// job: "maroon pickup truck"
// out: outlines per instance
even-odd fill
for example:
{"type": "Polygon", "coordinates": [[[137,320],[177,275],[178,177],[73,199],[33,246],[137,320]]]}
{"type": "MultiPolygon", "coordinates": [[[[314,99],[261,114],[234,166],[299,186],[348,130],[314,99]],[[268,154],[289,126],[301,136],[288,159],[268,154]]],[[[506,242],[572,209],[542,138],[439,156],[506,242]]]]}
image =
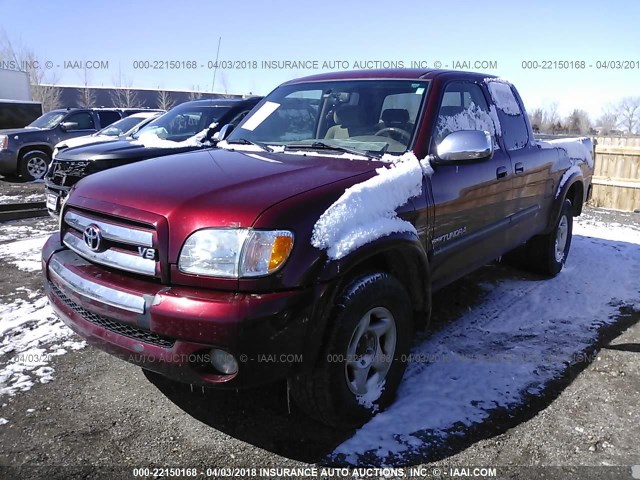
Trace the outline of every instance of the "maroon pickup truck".
{"type": "Polygon", "coordinates": [[[91,175],[75,185],[61,213],[60,232],[49,238],[42,255],[47,294],[54,309],[67,324],[90,343],[135,364],[175,380],[200,386],[240,388],[286,379],[295,402],[310,415],[329,424],[358,425],[392,402],[406,365],[414,331],[427,327],[433,291],[511,251],[518,251],[529,268],[549,277],[560,272],[569,252],[573,217],[579,215],[590,193],[593,162],[591,141],[536,142],[518,93],[506,80],[458,71],[374,70],[324,74],[286,82],[261,101],[236,128],[222,128],[216,148],[157,158],[91,175]]]}

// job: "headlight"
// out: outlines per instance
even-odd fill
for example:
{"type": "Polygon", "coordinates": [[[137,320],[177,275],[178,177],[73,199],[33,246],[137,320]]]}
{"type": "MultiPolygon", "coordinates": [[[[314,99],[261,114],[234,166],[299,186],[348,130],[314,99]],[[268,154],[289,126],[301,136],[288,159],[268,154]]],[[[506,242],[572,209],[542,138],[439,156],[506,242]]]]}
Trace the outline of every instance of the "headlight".
{"type": "Polygon", "coordinates": [[[181,271],[187,273],[230,278],[253,277],[268,275],[278,270],[287,259],[293,247],[293,233],[284,230],[267,231],[244,229],[205,229],[194,233],[188,238],[183,246],[179,259],[178,266],[181,271]]]}
{"type": "Polygon", "coordinates": [[[6,149],[8,146],[8,136],[6,135],[0,135],[0,150],[6,149]]]}

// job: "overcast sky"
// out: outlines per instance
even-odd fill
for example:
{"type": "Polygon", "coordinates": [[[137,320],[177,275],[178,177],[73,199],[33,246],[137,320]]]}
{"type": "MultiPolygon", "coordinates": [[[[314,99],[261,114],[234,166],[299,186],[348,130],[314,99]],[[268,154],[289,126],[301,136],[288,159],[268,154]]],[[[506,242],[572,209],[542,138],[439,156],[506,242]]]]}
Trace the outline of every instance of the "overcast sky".
{"type": "Polygon", "coordinates": [[[402,62],[408,67],[413,60],[452,67],[456,61],[466,70],[478,70],[507,78],[517,86],[529,110],[558,101],[562,115],[575,108],[585,108],[595,120],[604,106],[627,95],[640,95],[640,4],[637,0],[575,1],[542,0],[525,3],[502,0],[487,2],[464,0],[441,2],[413,0],[350,2],[343,0],[324,0],[320,2],[269,1],[219,2],[196,0],[137,2],[94,2],[74,0],[56,2],[0,0],[0,32],[16,45],[33,49],[42,63],[50,61],[59,84],[77,85],[84,83],[83,69],[64,68],[65,62],[108,61],[108,69],[90,70],[87,83],[97,86],[126,85],[149,88],[212,90],[213,72],[207,63],[215,60],[218,41],[221,37],[220,61],[247,62],[233,65],[239,69],[217,69],[215,90],[242,93],[266,94],[285,80],[321,72],[322,68],[295,69],[263,68],[263,61],[278,60],[330,62],[339,61],[351,69],[355,62],[402,62]],[[159,69],[133,68],[136,61],[192,61],[197,68],[159,69]],[[598,62],[631,61],[630,69],[598,69],[598,62]],[[522,68],[526,61],[538,62],[538,69],[522,68]],[[475,61],[495,62],[495,69],[475,61]],[[574,66],[557,64],[552,61],[574,62],[574,66]],[[584,61],[585,68],[575,68],[577,62],[584,61]]]}

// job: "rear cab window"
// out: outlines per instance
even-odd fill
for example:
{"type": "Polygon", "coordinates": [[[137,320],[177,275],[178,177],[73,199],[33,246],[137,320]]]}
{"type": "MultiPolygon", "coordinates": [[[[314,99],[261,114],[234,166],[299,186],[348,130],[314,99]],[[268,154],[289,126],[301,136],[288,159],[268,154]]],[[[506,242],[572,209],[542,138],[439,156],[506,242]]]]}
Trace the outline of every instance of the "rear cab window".
{"type": "Polygon", "coordinates": [[[519,150],[526,147],[529,142],[529,131],[521,105],[519,103],[511,85],[507,82],[496,79],[488,79],[486,82],[490,94],[497,108],[497,113],[500,123],[505,148],[509,151],[519,150]]]}

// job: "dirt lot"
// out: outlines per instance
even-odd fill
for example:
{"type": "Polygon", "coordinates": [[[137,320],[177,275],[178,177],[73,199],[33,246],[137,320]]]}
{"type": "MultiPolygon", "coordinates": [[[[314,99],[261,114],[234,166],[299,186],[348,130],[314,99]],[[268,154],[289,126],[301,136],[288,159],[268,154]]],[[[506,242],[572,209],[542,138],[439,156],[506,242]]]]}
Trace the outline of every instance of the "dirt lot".
{"type": "Polygon", "coordinates": [[[44,181],[25,182],[15,179],[6,178],[0,175],[0,204],[7,203],[36,202],[41,201],[45,201],[44,188],[44,181]]]}
{"type": "MultiPolygon", "coordinates": [[[[0,478],[132,478],[132,468],[141,466],[292,467],[314,465],[353,466],[354,462],[342,451],[365,452],[357,455],[355,465],[382,466],[381,455],[370,449],[380,434],[380,445],[391,441],[382,435],[390,429],[400,436],[403,421],[419,424],[438,411],[423,407],[419,399],[411,396],[411,383],[434,378],[433,372],[427,378],[420,369],[409,369],[396,405],[359,431],[335,431],[306,418],[292,405],[288,407],[286,385],[280,384],[257,391],[194,391],[153,377],[147,378],[141,370],[90,347],[69,351],[51,358],[52,380],[0,397],[0,416],[8,421],[0,426],[0,478]],[[408,401],[412,409],[401,410],[408,401]]],[[[402,455],[388,455],[383,463],[391,467],[424,467],[421,476],[452,477],[463,466],[497,467],[498,478],[640,478],[640,469],[632,477],[632,465],[640,465],[640,294],[635,305],[615,294],[624,290],[613,285],[605,303],[615,312],[611,317],[588,325],[587,332],[578,342],[552,331],[540,341],[543,346],[567,338],[563,348],[571,350],[571,361],[563,360],[538,388],[530,389],[510,402],[502,402],[518,375],[507,369],[504,374],[513,377],[496,384],[492,378],[450,378],[449,383],[464,381],[457,389],[439,380],[438,387],[452,403],[444,407],[460,419],[445,428],[418,428],[411,447],[402,455]],[[469,417],[466,397],[457,404],[456,394],[474,389],[504,389],[496,394],[494,406],[482,406],[482,417],[469,417]],[[563,470],[543,467],[563,466],[563,470]]],[[[534,305],[548,303],[565,288],[573,297],[584,290],[569,291],[567,280],[576,281],[587,272],[595,277],[627,278],[621,272],[609,272],[595,261],[590,267],[590,248],[607,249],[640,261],[640,246],[576,236],[564,283],[549,284],[503,264],[492,264],[437,293],[431,332],[417,338],[415,351],[447,344],[437,338],[464,340],[464,331],[479,328],[491,333],[489,348],[503,348],[496,338],[495,325],[509,319],[501,316],[506,300],[518,305],[509,315],[524,316],[534,305]]],[[[39,271],[26,267],[9,254],[0,264],[0,303],[22,305],[41,297],[39,271]]],[[[43,236],[56,227],[51,220],[25,221],[0,226],[0,247],[43,236]]],[[[590,210],[582,221],[586,228],[593,224],[640,226],[639,215],[590,210]]],[[[570,320],[607,312],[596,306],[603,302],[597,298],[570,320]]],[[[555,366],[541,360],[536,368],[543,370],[555,366]]],[[[0,360],[9,363],[10,353],[0,360]]],[[[622,263],[632,269],[637,263],[622,263]]]]}

